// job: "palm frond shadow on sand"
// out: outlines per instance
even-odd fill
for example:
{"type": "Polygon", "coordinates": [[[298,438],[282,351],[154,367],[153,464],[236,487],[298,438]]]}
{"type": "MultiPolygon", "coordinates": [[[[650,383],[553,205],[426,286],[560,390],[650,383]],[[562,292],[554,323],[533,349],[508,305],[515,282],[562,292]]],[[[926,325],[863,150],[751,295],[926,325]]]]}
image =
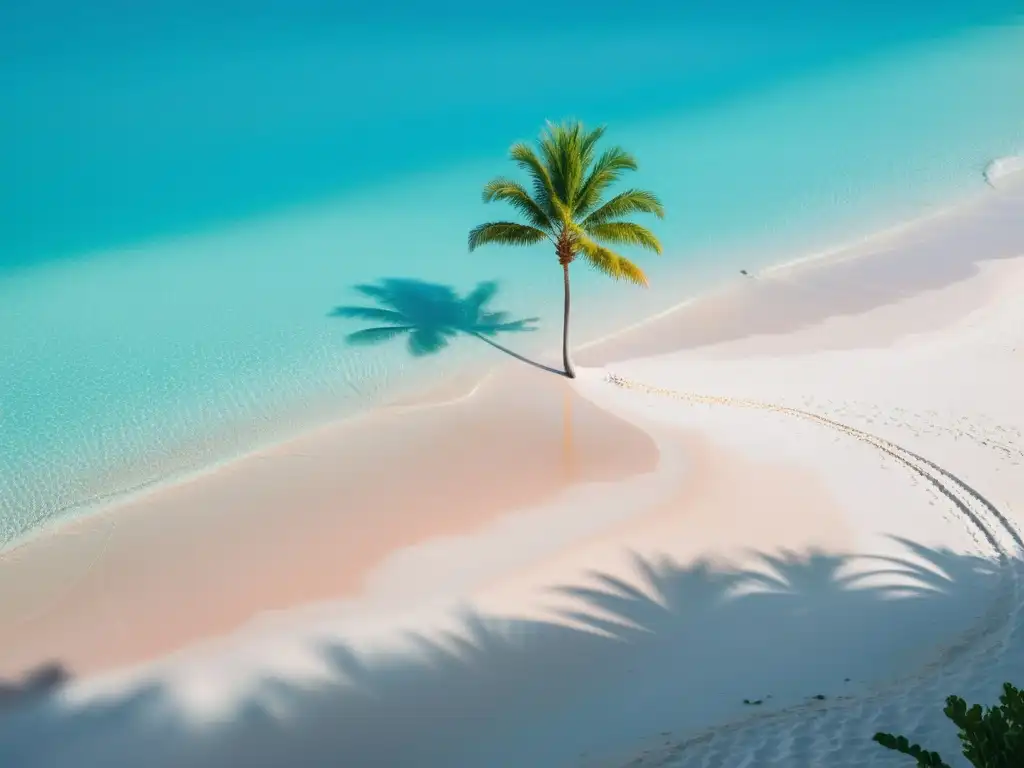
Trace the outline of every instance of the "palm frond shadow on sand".
{"type": "MultiPolygon", "coordinates": [[[[308,640],[304,653],[325,671],[315,682],[282,672],[255,674],[229,714],[211,720],[175,703],[172,688],[156,681],[84,705],[53,698],[0,717],[0,764],[59,768],[224,767],[411,765],[433,768],[573,765],[584,751],[595,754],[633,740],[637,733],[674,732],[751,714],[743,699],[763,700],[762,709],[797,703],[814,695],[844,696],[859,684],[888,678],[919,663],[949,637],[973,625],[979,605],[988,605],[1001,573],[990,560],[904,542],[906,554],[876,560],[814,551],[761,553],[747,569],[635,556],[626,576],[596,573],[582,582],[551,590],[547,614],[531,618],[490,616],[466,609],[456,632],[408,634],[398,649],[370,651],[341,636],[308,640]]],[[[905,723],[898,708],[884,725],[913,737],[929,724],[917,719],[905,723]]],[[[941,720],[941,699],[934,710],[941,720]]]]}
{"type": "Polygon", "coordinates": [[[411,356],[420,357],[440,353],[459,335],[471,336],[520,361],[549,372],[561,375],[560,371],[527,358],[495,341],[495,337],[504,334],[536,331],[537,317],[513,319],[506,312],[488,308],[498,291],[498,283],[491,281],[480,282],[467,296],[462,296],[453,287],[409,278],[384,278],[377,283],[354,286],[357,292],[375,302],[376,306],[345,305],[336,307],[329,316],[371,322],[376,325],[349,333],[345,338],[351,345],[374,345],[404,338],[411,356]]]}

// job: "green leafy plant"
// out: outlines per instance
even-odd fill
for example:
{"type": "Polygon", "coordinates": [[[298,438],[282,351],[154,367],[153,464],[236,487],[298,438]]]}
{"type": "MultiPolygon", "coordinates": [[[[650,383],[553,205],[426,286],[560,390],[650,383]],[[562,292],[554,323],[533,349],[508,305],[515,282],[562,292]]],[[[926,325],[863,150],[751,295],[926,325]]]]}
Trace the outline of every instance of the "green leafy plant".
{"type": "MultiPolygon", "coordinates": [[[[962,698],[953,695],[947,698],[944,713],[958,728],[963,754],[974,768],[1024,768],[1024,692],[1005,682],[998,706],[985,708],[976,704],[969,708],[962,698]]],[[[905,737],[884,733],[876,733],[872,740],[887,748],[915,758],[918,766],[925,768],[951,768],[937,753],[928,751],[916,744],[911,744],[905,737]]]]}
{"type": "Polygon", "coordinates": [[[662,247],[656,236],[646,228],[624,218],[639,213],[664,216],[662,204],[653,193],[638,189],[628,189],[610,198],[603,197],[623,174],[638,169],[635,159],[621,147],[611,146],[598,156],[595,148],[605,132],[603,126],[589,131],[577,120],[558,125],[549,123],[537,142],[537,152],[526,143],[517,143],[510,149],[510,158],[528,175],[530,187],[505,177],[496,178],[484,187],[484,202],[502,201],[511,205],[526,222],[502,221],[483,224],[470,231],[468,242],[470,251],[487,244],[526,246],[547,242],[553,246],[563,273],[564,302],[563,323],[563,363],[566,377],[573,378],[575,373],[569,352],[568,334],[570,311],[569,265],[579,256],[597,270],[615,279],[646,287],[647,277],[638,265],[611,249],[609,245],[633,246],[661,253],[662,247]]]}

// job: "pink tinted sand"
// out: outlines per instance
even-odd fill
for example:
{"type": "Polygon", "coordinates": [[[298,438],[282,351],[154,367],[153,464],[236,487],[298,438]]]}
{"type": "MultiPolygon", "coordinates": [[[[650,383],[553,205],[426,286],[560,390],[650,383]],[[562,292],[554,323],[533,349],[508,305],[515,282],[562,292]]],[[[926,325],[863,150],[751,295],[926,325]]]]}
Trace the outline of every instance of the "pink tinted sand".
{"type": "Polygon", "coordinates": [[[677,565],[707,562],[711,569],[751,565],[759,553],[776,552],[796,547],[802,551],[842,552],[851,536],[845,510],[815,471],[789,461],[754,461],[700,432],[670,429],[663,436],[685,452],[687,469],[668,498],[546,560],[535,567],[518,571],[489,589],[479,603],[499,613],[514,609],[517,615],[544,616],[566,624],[566,610],[593,610],[567,598],[544,600],[545,608],[538,611],[536,595],[553,585],[597,571],[618,576],[642,590],[647,586],[635,571],[637,557],[654,563],[667,558],[677,565]]]}
{"type": "Polygon", "coordinates": [[[322,430],[249,457],[183,485],[160,490],[76,523],[4,555],[0,563],[0,676],[15,677],[45,662],[58,661],[77,676],[147,659],[233,629],[257,615],[313,601],[358,595],[364,576],[394,551],[448,533],[465,533],[519,508],[544,502],[571,484],[599,479],[613,481],[653,470],[658,453],[649,436],[571,393],[564,379],[517,367],[485,382],[475,396],[449,404],[384,412],[322,430]],[[571,430],[565,431],[565,415],[571,415],[571,430]]]}

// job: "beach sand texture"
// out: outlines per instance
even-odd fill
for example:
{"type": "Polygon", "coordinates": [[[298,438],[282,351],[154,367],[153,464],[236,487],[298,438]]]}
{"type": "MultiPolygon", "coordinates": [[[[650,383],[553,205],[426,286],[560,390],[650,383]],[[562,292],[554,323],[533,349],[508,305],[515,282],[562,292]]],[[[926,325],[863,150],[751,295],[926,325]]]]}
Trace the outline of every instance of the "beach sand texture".
{"type": "Polygon", "coordinates": [[[334,425],[175,486],[139,496],[6,553],[0,565],[1,763],[20,766],[543,766],[906,765],[869,740],[877,729],[906,733],[956,764],[956,735],[940,711],[947,694],[993,702],[1003,681],[1024,682],[1022,409],[1019,382],[1024,372],[1024,185],[1011,176],[977,200],[817,261],[766,272],[579,352],[580,378],[573,383],[513,361],[470,389],[334,425]],[[346,521],[369,520],[356,536],[346,521]]]}

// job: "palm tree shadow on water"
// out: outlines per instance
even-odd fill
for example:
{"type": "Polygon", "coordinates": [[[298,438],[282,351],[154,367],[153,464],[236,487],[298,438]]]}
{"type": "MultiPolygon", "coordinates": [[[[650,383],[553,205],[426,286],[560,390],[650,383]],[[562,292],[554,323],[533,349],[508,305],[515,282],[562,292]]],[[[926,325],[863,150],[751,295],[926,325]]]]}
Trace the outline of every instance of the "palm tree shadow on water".
{"type": "Polygon", "coordinates": [[[368,321],[379,324],[347,334],[346,341],[358,346],[382,344],[402,337],[406,338],[408,351],[415,358],[442,352],[459,335],[471,336],[520,361],[539,369],[559,375],[563,372],[528,358],[493,340],[498,334],[536,331],[537,318],[510,319],[507,312],[490,310],[488,306],[498,291],[498,284],[493,281],[480,282],[468,295],[462,296],[452,287],[409,278],[385,278],[374,284],[357,285],[354,290],[376,302],[377,306],[340,305],[330,312],[331,317],[368,321]]]}

